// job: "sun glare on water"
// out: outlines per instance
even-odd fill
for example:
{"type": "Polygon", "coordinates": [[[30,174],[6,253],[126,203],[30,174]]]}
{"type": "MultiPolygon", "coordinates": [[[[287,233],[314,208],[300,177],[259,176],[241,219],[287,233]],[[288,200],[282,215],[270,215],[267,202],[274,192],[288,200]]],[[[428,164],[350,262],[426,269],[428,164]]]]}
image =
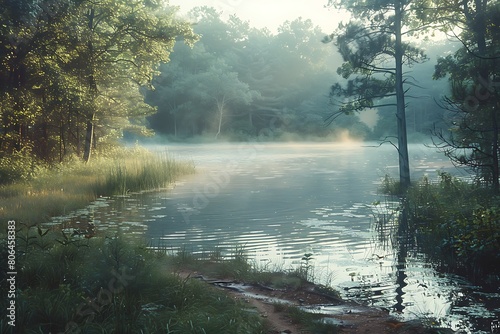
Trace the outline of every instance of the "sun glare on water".
{"type": "Polygon", "coordinates": [[[351,146],[359,146],[359,145],[362,141],[361,139],[355,138],[350,135],[350,131],[346,129],[340,131],[337,135],[335,139],[335,142],[344,146],[346,145],[351,146]]]}

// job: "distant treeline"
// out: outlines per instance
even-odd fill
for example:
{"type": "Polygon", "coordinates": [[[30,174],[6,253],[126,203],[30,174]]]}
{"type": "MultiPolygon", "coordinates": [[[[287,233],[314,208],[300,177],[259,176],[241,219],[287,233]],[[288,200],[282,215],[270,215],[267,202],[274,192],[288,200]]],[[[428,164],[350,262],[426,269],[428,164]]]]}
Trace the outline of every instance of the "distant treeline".
{"type": "MultiPolygon", "coordinates": [[[[163,64],[160,68],[161,74],[155,77],[153,84],[156,90],[146,92],[146,102],[158,107],[158,112],[149,117],[150,125],[156,132],[182,138],[200,135],[217,136],[222,135],[230,139],[242,139],[266,135],[271,128],[274,136],[289,135],[293,138],[334,136],[347,130],[353,138],[376,139],[395,134],[394,110],[374,110],[371,114],[372,120],[379,122],[368,127],[356,114],[338,118],[327,127],[325,121],[336,109],[330,102],[330,86],[343,79],[335,72],[343,61],[333,45],[321,43],[326,34],[309,20],[298,19],[284,22],[275,34],[266,29],[255,29],[234,15],[225,20],[221,13],[210,7],[200,7],[191,11],[188,16],[195,22],[194,30],[201,38],[192,48],[182,44],[176,45],[168,63],[163,64]]],[[[435,124],[441,124],[443,113],[430,94],[436,94],[436,90],[428,89],[417,103],[412,103],[408,113],[409,132],[419,132],[428,134],[435,124]]],[[[432,78],[433,66],[426,65],[424,78],[420,69],[419,77],[428,81],[425,85],[429,88],[432,78]]]]}

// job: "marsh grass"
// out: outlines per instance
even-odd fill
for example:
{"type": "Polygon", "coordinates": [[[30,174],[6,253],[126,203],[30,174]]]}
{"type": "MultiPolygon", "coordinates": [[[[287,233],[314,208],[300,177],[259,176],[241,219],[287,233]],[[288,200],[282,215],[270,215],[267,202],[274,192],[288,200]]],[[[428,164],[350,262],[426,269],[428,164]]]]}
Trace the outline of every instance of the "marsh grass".
{"type": "Polygon", "coordinates": [[[195,254],[191,252],[185,247],[180,248],[177,252],[171,253],[167,258],[168,263],[174,267],[178,271],[202,271],[205,275],[213,277],[230,277],[235,279],[248,281],[253,276],[256,271],[249,260],[243,247],[237,246],[226,249],[217,246],[212,250],[195,254]]]}
{"type": "Polygon", "coordinates": [[[483,282],[489,276],[498,278],[499,268],[497,264],[500,259],[498,251],[500,247],[500,197],[496,194],[478,184],[457,178],[447,173],[439,172],[435,180],[424,177],[409,188],[402,205],[408,214],[410,231],[415,234],[419,247],[433,258],[438,264],[442,264],[445,268],[465,275],[470,279],[483,282]]]}
{"type": "MultiPolygon", "coordinates": [[[[212,251],[205,253],[194,254],[190,252],[184,247],[177,252],[170,255],[165,259],[168,263],[176,268],[176,271],[191,271],[202,272],[204,276],[220,278],[230,278],[250,284],[264,285],[270,288],[282,290],[295,291],[315,283],[310,279],[315,278],[310,274],[305,274],[304,270],[312,270],[311,263],[312,257],[312,253],[306,253],[303,258],[302,262],[297,268],[285,269],[281,266],[272,266],[268,263],[263,267],[258,265],[254,262],[249,260],[248,256],[244,247],[237,246],[226,252],[230,255],[224,255],[222,249],[217,247],[212,251]],[[212,255],[217,254],[216,258],[212,255]]],[[[314,289],[319,293],[336,299],[340,299],[340,295],[338,291],[328,286],[317,284],[314,289]]]]}
{"type": "Polygon", "coordinates": [[[63,215],[83,207],[100,196],[123,195],[129,192],[136,192],[163,188],[180,176],[194,172],[194,164],[187,162],[178,162],[163,154],[154,154],[144,149],[137,147],[128,149],[122,149],[116,148],[110,152],[102,153],[86,164],[76,158],[69,158],[60,164],[38,168],[36,173],[29,179],[0,186],[0,221],[4,224],[8,219],[29,224],[47,222],[52,216],[63,215]]]}
{"type": "Polygon", "coordinates": [[[379,191],[384,194],[394,196],[401,195],[401,185],[399,181],[392,178],[388,175],[386,174],[383,179],[382,182],[381,186],[379,187],[379,191]]]}
{"type": "Polygon", "coordinates": [[[153,155],[143,152],[136,152],[133,158],[129,158],[112,163],[102,168],[104,172],[94,184],[93,189],[94,193],[99,196],[114,194],[124,195],[130,192],[159,189],[163,188],[181,175],[194,172],[193,165],[186,163],[179,163],[170,158],[166,155],[153,155]]]}

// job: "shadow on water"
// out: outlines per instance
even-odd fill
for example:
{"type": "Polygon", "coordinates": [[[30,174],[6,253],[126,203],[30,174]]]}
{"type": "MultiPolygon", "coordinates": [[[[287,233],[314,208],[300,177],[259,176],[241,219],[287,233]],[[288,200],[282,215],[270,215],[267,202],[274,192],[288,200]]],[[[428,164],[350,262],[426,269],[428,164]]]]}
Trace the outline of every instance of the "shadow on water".
{"type": "MultiPolygon", "coordinates": [[[[414,239],[409,231],[408,218],[407,210],[402,209],[398,199],[393,198],[385,203],[386,210],[374,212],[375,220],[374,228],[377,241],[382,247],[385,253],[391,252],[395,254],[395,294],[394,299],[395,303],[391,307],[393,312],[400,314],[405,313],[406,306],[406,302],[404,297],[406,293],[404,288],[408,286],[407,281],[407,276],[406,272],[407,266],[408,249],[412,249],[414,245],[414,239]]],[[[375,254],[375,258],[383,258],[380,256],[375,254]]]]}
{"type": "Polygon", "coordinates": [[[411,247],[410,242],[412,239],[409,232],[408,225],[408,216],[407,211],[404,207],[399,216],[398,222],[397,235],[397,255],[396,259],[397,263],[396,268],[396,282],[397,286],[396,291],[396,296],[395,298],[397,302],[394,306],[395,311],[399,312],[403,312],[405,308],[404,303],[404,289],[407,285],[406,280],[407,276],[406,273],[406,261],[408,253],[408,247],[411,247]]]}

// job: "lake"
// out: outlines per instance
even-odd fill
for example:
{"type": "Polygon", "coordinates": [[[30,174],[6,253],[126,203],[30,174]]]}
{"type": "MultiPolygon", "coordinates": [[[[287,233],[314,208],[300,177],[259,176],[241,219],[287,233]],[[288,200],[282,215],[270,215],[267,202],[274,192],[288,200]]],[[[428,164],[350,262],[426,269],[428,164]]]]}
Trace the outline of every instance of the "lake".
{"type": "MultiPolygon", "coordinates": [[[[339,290],[344,297],[387,309],[404,319],[422,318],[435,319],[443,326],[464,330],[470,333],[490,333],[490,323],[499,318],[499,294],[488,292],[456,275],[438,272],[425,255],[409,248],[402,256],[394,237],[397,203],[378,193],[378,189],[386,174],[397,178],[398,168],[397,151],[390,145],[378,147],[365,143],[348,142],[340,144],[328,143],[301,143],[177,144],[152,147],[159,152],[166,152],[177,160],[189,160],[194,162],[197,173],[178,182],[169,190],[99,200],[74,215],[89,215],[99,230],[122,228],[127,233],[145,235],[154,246],[174,252],[182,249],[195,253],[217,252],[228,258],[236,251],[243,249],[256,268],[268,269],[293,270],[299,267],[305,254],[311,254],[312,277],[316,282],[330,285],[339,290]],[[390,223],[382,225],[377,223],[384,219],[390,223]]],[[[412,176],[414,180],[427,174],[431,179],[437,178],[438,169],[466,177],[464,172],[452,166],[446,157],[423,145],[414,144],[409,147],[412,176]]]]}

